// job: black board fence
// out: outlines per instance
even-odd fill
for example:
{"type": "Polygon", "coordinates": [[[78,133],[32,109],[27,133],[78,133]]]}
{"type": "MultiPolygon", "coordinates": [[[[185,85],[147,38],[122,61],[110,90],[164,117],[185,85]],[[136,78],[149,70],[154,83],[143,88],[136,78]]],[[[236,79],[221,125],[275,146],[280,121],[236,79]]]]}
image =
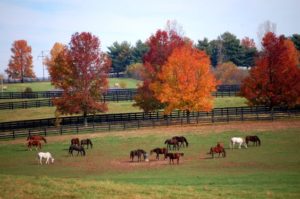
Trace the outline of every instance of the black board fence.
{"type": "Polygon", "coordinates": [[[65,117],[61,118],[61,124],[58,128],[54,126],[55,118],[23,121],[0,123],[0,139],[8,139],[27,136],[31,134],[38,134],[46,136],[52,134],[70,134],[86,132],[94,132],[118,130],[137,129],[144,127],[169,126],[174,125],[183,125],[207,123],[227,122],[236,121],[250,121],[273,120],[285,118],[300,118],[300,109],[299,107],[291,109],[279,108],[270,109],[269,107],[261,106],[254,107],[244,107],[222,108],[218,108],[214,109],[210,112],[192,112],[188,115],[183,111],[174,111],[168,115],[164,115],[162,111],[154,112],[147,114],[143,112],[116,114],[93,115],[88,117],[88,126],[83,126],[83,117],[65,117]]]}

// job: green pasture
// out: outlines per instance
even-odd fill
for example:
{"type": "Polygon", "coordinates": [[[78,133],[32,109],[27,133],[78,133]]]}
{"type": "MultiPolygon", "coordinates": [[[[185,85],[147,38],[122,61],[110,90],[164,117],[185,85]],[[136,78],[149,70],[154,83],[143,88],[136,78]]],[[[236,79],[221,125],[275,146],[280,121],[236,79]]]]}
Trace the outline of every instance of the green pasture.
{"type": "MultiPolygon", "coordinates": [[[[44,118],[52,118],[54,117],[55,107],[42,107],[38,108],[21,109],[7,110],[0,110],[0,122],[18,121],[21,120],[39,119],[44,118]]],[[[125,102],[112,102],[108,103],[108,112],[106,113],[122,113],[135,112],[142,111],[138,108],[132,106],[133,102],[127,101],[123,101],[125,102]]],[[[222,98],[215,98],[214,101],[214,108],[231,107],[246,106],[246,100],[245,98],[237,97],[226,97],[222,98]]],[[[2,102],[1,99],[0,102],[2,102]]]]}
{"type": "Polygon", "coordinates": [[[42,151],[48,151],[52,153],[55,159],[55,163],[51,165],[38,165],[36,157],[37,151],[28,151],[25,146],[25,140],[14,144],[4,141],[0,141],[0,198],[205,198],[223,199],[230,198],[263,198],[300,198],[300,159],[299,152],[300,138],[299,129],[289,129],[257,131],[254,129],[246,135],[258,135],[262,141],[262,147],[255,147],[251,146],[247,149],[237,149],[231,150],[226,148],[227,157],[211,159],[207,152],[211,146],[222,140],[227,148],[230,137],[237,136],[245,137],[246,133],[241,130],[234,130],[219,132],[215,132],[213,124],[207,131],[187,130],[182,129],[180,134],[185,136],[189,142],[189,147],[180,150],[185,153],[179,165],[169,165],[168,161],[161,160],[157,161],[154,156],[150,156],[150,162],[129,162],[129,152],[134,149],[142,148],[149,152],[152,148],[163,147],[163,141],[171,136],[172,128],[155,128],[151,134],[137,131],[133,133],[108,133],[92,139],[94,145],[93,149],[88,149],[85,157],[76,156],[72,157],[68,155],[68,148],[71,136],[65,138],[58,141],[49,142],[43,146],[42,151]]]}
{"type": "MultiPolygon", "coordinates": [[[[30,87],[34,92],[41,91],[49,91],[54,89],[54,86],[51,85],[51,82],[33,82],[31,83],[20,83],[4,84],[4,85],[7,89],[7,90],[3,92],[22,92],[26,89],[24,88],[30,87]]],[[[140,81],[130,78],[109,78],[109,85],[111,88],[114,87],[115,83],[125,83],[127,89],[128,88],[134,88],[138,87],[135,85],[140,81]]]]}

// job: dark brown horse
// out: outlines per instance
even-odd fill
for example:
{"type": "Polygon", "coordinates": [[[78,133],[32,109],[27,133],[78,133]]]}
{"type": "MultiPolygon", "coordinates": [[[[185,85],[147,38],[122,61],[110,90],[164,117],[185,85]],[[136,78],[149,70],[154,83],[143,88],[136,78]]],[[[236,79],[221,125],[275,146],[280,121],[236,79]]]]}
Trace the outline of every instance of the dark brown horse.
{"type": "Polygon", "coordinates": [[[40,141],[43,140],[45,144],[46,142],[47,144],[47,140],[45,139],[46,138],[40,135],[30,135],[27,137],[27,141],[32,140],[36,140],[40,141]]]}
{"type": "Polygon", "coordinates": [[[83,155],[84,157],[86,154],[84,147],[80,145],[71,145],[69,148],[69,154],[73,156],[73,152],[74,150],[78,152],[77,155],[78,156],[80,152],[81,156],[83,155]]]}
{"type": "Polygon", "coordinates": [[[177,149],[178,151],[179,149],[179,142],[175,139],[169,139],[165,140],[164,144],[167,144],[167,149],[171,150],[171,144],[173,146],[173,150],[177,149]]]}
{"type": "Polygon", "coordinates": [[[182,147],[180,146],[185,147],[186,146],[187,148],[189,144],[187,140],[184,136],[175,136],[171,138],[174,139],[178,141],[178,143],[180,143],[180,145],[178,146],[182,147]]]}
{"type": "Polygon", "coordinates": [[[156,153],[156,159],[159,160],[159,154],[164,154],[164,157],[167,152],[168,154],[168,152],[167,148],[154,148],[156,149],[152,149],[150,152],[150,155],[152,155],[152,153],[156,153]]]}
{"type": "Polygon", "coordinates": [[[245,139],[247,146],[250,141],[253,142],[253,145],[258,146],[262,145],[261,144],[261,141],[258,136],[254,135],[256,136],[246,136],[246,138],[245,139]]]}
{"type": "Polygon", "coordinates": [[[83,145],[87,145],[87,149],[88,149],[90,145],[91,149],[93,146],[92,141],[89,139],[84,139],[83,141],[82,139],[80,143],[83,147],[83,145]]]}
{"type": "Polygon", "coordinates": [[[141,160],[142,155],[145,161],[146,159],[147,161],[148,154],[142,149],[136,149],[138,150],[134,150],[130,152],[130,156],[132,163],[133,161],[135,156],[137,156],[138,160],[139,163],[141,160]]]}
{"type": "Polygon", "coordinates": [[[179,164],[179,160],[181,156],[184,156],[184,153],[167,153],[165,156],[165,158],[169,158],[169,164],[171,164],[171,161],[174,165],[174,159],[178,160],[177,161],[177,164],[179,164]]]}
{"type": "Polygon", "coordinates": [[[32,150],[32,146],[35,146],[36,147],[36,151],[38,147],[40,150],[42,146],[40,141],[38,140],[29,140],[27,145],[28,149],[32,150]]]}
{"type": "Polygon", "coordinates": [[[214,154],[217,153],[219,154],[219,158],[221,153],[222,155],[222,157],[225,158],[226,156],[226,152],[223,146],[221,145],[223,144],[218,143],[216,147],[211,147],[210,150],[209,154],[213,155],[212,156],[212,158],[214,158],[214,154]]]}
{"type": "Polygon", "coordinates": [[[71,139],[71,145],[75,145],[79,146],[80,145],[80,141],[79,138],[75,138],[71,139]]]}

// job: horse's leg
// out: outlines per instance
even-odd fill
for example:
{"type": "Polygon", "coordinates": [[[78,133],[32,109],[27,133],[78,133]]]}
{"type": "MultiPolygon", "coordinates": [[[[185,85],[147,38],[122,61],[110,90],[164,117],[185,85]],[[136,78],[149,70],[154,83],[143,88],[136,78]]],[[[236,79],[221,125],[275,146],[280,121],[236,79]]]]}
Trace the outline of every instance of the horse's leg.
{"type": "Polygon", "coordinates": [[[40,163],[42,166],[42,157],[40,157],[40,163]]]}
{"type": "Polygon", "coordinates": [[[158,161],[159,159],[159,153],[157,153],[156,158],[158,161]]]}

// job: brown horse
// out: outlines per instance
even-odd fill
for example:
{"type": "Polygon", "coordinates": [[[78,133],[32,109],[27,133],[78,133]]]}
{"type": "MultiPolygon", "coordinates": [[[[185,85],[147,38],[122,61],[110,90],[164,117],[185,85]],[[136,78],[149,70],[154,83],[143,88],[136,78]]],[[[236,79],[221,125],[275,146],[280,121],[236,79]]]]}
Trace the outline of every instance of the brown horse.
{"type": "Polygon", "coordinates": [[[87,149],[88,149],[90,145],[91,149],[93,146],[92,141],[89,139],[83,139],[85,140],[81,140],[80,143],[82,146],[85,145],[87,145],[87,149]]]}
{"type": "Polygon", "coordinates": [[[165,158],[168,158],[169,156],[169,164],[171,164],[171,161],[174,165],[174,159],[178,160],[177,161],[177,164],[179,164],[179,162],[180,156],[184,156],[184,153],[167,153],[166,155],[165,153],[165,158]]]}
{"type": "Polygon", "coordinates": [[[45,144],[46,142],[47,144],[47,141],[43,136],[39,135],[30,135],[27,137],[27,141],[32,140],[36,140],[40,141],[43,140],[45,144]]]}
{"type": "Polygon", "coordinates": [[[80,144],[79,138],[74,138],[72,139],[71,140],[71,145],[75,145],[79,146],[80,144]]]}
{"type": "Polygon", "coordinates": [[[212,156],[212,158],[214,158],[214,154],[217,153],[219,154],[219,158],[221,153],[222,155],[222,157],[225,158],[226,156],[226,152],[223,146],[221,145],[223,144],[218,143],[216,147],[211,147],[210,150],[209,154],[213,155],[212,156]]]}
{"type": "Polygon", "coordinates": [[[142,161],[141,160],[142,155],[144,159],[144,160],[148,160],[147,159],[148,154],[142,149],[136,149],[138,150],[134,150],[130,152],[130,156],[132,163],[133,161],[135,156],[139,157],[138,158],[138,162],[142,161]]]}
{"type": "Polygon", "coordinates": [[[188,147],[189,144],[187,140],[184,136],[175,136],[171,138],[177,140],[178,144],[179,143],[181,144],[178,146],[182,147],[186,147],[184,146],[188,147]]]}
{"type": "Polygon", "coordinates": [[[167,144],[167,149],[171,150],[171,144],[173,146],[173,150],[177,149],[178,151],[179,149],[179,142],[175,139],[169,139],[165,140],[164,144],[167,144]]]}
{"type": "Polygon", "coordinates": [[[258,146],[262,145],[261,144],[261,141],[258,136],[254,135],[256,136],[246,136],[246,138],[245,139],[247,146],[250,141],[253,142],[253,145],[258,146]]]}
{"type": "Polygon", "coordinates": [[[156,148],[154,149],[153,149],[150,151],[150,155],[153,155],[151,154],[155,152],[156,154],[156,159],[159,160],[159,154],[164,154],[164,156],[167,152],[168,154],[168,152],[167,148],[156,148]]]}
{"type": "Polygon", "coordinates": [[[40,150],[42,146],[40,141],[38,140],[29,140],[27,145],[28,149],[32,150],[32,146],[35,146],[36,147],[36,151],[38,147],[40,150]]]}

